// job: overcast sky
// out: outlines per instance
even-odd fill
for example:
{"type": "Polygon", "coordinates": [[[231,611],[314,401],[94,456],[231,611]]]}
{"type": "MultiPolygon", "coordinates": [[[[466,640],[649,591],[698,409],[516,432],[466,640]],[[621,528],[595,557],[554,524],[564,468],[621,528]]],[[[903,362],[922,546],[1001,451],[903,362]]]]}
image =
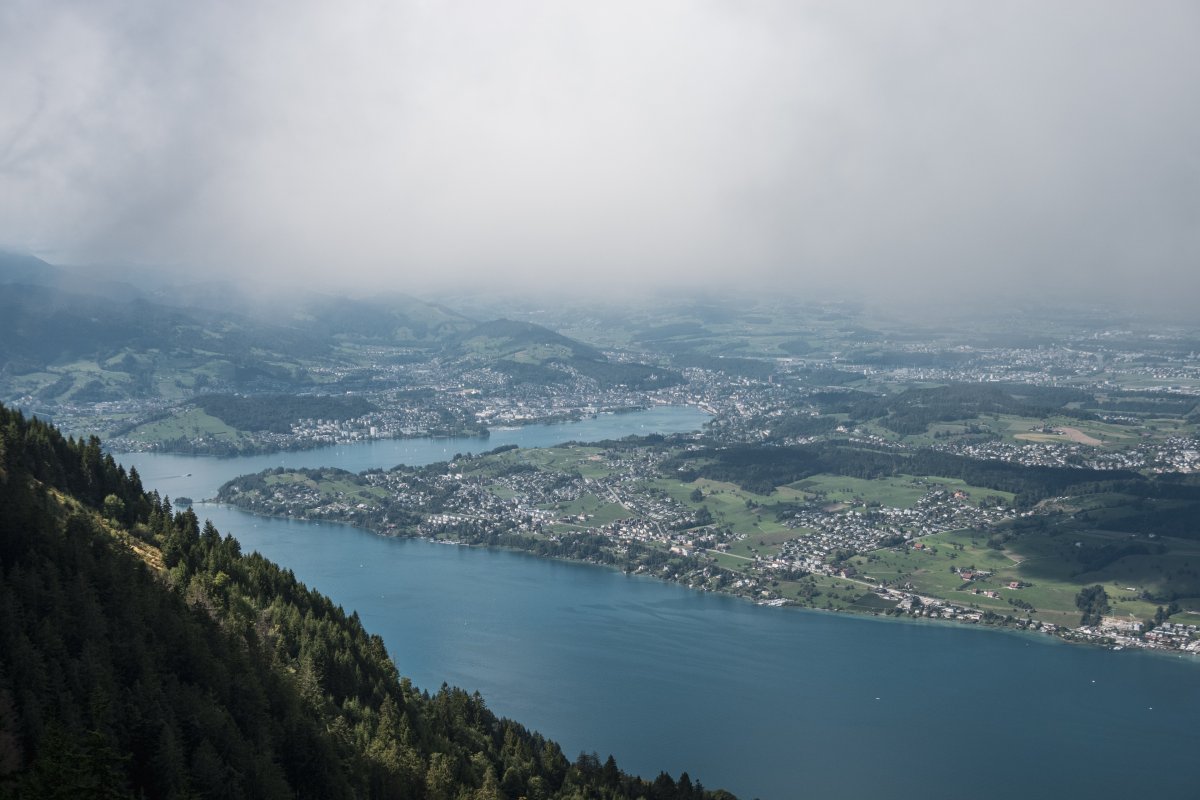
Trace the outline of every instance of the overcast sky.
{"type": "Polygon", "coordinates": [[[129,263],[211,275],[299,276],[319,283],[342,281],[417,289],[458,282],[542,281],[556,287],[747,282],[812,292],[831,285],[874,293],[1008,289],[1200,301],[1200,2],[753,2],[511,2],[220,2],[6,0],[0,7],[0,243],[62,263],[129,263]]]}

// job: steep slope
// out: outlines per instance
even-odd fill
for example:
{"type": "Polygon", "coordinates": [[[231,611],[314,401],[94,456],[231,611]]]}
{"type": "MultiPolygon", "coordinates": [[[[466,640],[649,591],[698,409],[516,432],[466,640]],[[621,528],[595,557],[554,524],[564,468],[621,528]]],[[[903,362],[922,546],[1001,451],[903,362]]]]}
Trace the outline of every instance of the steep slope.
{"type": "Polygon", "coordinates": [[[399,294],[383,294],[364,300],[325,296],[288,286],[258,292],[227,282],[202,282],[186,288],[159,286],[151,292],[140,285],[104,280],[91,270],[60,268],[30,256],[0,251],[0,399],[34,398],[39,403],[91,403],[116,400],[186,396],[204,387],[243,392],[279,391],[313,384],[308,370],[315,365],[358,366],[354,345],[434,349],[476,323],[445,308],[399,294]]]}
{"type": "Polygon", "coordinates": [[[58,285],[64,281],[67,276],[66,271],[32,255],[4,250],[0,250],[0,284],[58,285]]]}
{"type": "Polygon", "coordinates": [[[257,554],[243,555],[236,541],[142,488],[135,472],[128,475],[100,450],[99,442],[66,440],[55,429],[0,406],[0,797],[212,797],[581,798],[701,798],[730,796],[706,791],[686,776],[643,781],[589,755],[569,763],[557,745],[511,721],[494,717],[478,695],[444,687],[431,697],[398,676],[379,637],[367,634],[357,618],[257,554]]]}
{"type": "Polygon", "coordinates": [[[328,343],[297,327],[259,323],[250,317],[165,305],[133,293],[120,297],[107,297],[94,291],[90,284],[67,289],[50,286],[11,283],[0,287],[0,396],[17,396],[30,389],[43,400],[66,399],[85,402],[156,396],[161,379],[167,375],[194,379],[198,369],[223,370],[230,385],[253,386],[256,380],[291,385],[298,370],[281,367],[327,356],[330,350],[328,343]]]}

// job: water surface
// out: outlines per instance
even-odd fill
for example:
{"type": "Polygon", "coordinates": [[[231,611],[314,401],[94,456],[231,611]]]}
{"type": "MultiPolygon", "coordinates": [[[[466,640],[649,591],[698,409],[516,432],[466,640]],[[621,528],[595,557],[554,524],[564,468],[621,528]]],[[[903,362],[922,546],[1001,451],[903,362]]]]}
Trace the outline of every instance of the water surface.
{"type": "Polygon", "coordinates": [[[427,437],[408,439],[381,439],[307,450],[225,458],[154,453],[127,453],[116,455],[117,460],[127,467],[136,467],[146,487],[173,496],[183,495],[197,500],[214,497],[221,484],[235,477],[277,467],[296,469],[335,466],[355,473],[374,468],[390,468],[400,464],[419,466],[450,459],[456,454],[473,454],[512,444],[522,447],[547,447],[567,441],[597,441],[635,435],[682,433],[696,431],[710,418],[709,414],[689,406],[659,406],[644,410],[618,414],[603,414],[577,421],[492,429],[489,437],[427,437]]]}
{"type": "MultiPolygon", "coordinates": [[[[763,608],[735,599],[577,563],[555,562],[518,553],[385,538],[336,524],[258,518],[225,506],[203,504],[196,510],[360,616],[368,630],[382,635],[402,674],[434,691],[443,681],[481,692],[495,712],[518,720],[560,742],[570,757],[584,750],[614,755],[625,769],[652,777],[662,768],[674,774],[687,771],[710,787],[723,786],[745,798],[1194,798],[1200,795],[1191,765],[1200,744],[1200,666],[1192,659],[1066,645],[1051,638],[951,625],[907,623],[799,610],[763,608]]],[[[507,443],[497,433],[489,440],[426,442],[406,456],[377,444],[236,460],[136,455],[147,485],[170,493],[209,497],[227,477],[281,463],[287,466],[381,467],[447,446],[450,455],[477,441],[479,451],[507,443]]],[[[536,433],[530,441],[545,444],[584,437],[576,426],[536,433]]],[[[603,432],[594,439],[643,430],[622,431],[609,423],[646,424],[635,415],[601,417],[603,432]]],[[[664,408],[656,423],[698,426],[664,408]]]]}

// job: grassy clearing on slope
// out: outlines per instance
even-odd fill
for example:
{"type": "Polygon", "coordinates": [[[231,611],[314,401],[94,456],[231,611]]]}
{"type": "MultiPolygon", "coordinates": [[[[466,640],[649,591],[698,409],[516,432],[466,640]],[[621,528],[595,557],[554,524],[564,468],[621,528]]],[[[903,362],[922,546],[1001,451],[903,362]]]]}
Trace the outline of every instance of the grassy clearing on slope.
{"type": "Polygon", "coordinates": [[[495,459],[500,463],[510,463],[527,464],[543,470],[559,472],[568,472],[577,471],[585,477],[594,478],[607,476],[612,471],[604,462],[601,448],[581,446],[559,446],[558,447],[523,449],[509,451],[489,458],[495,459]]]}
{"type": "Polygon", "coordinates": [[[806,501],[807,495],[788,488],[769,497],[744,490],[734,484],[702,479],[687,484],[667,479],[660,479],[649,484],[654,488],[665,492],[676,501],[693,509],[707,507],[718,525],[727,526],[735,532],[755,536],[784,532],[789,530],[776,520],[778,503],[806,501]],[[693,500],[692,495],[698,488],[703,495],[701,500],[693,500]]]}
{"type": "Polygon", "coordinates": [[[602,499],[592,494],[585,494],[575,500],[546,507],[565,515],[577,516],[582,515],[586,517],[585,522],[581,524],[591,527],[603,526],[620,519],[628,519],[632,514],[622,506],[606,499],[602,499]]]}
{"type": "Polygon", "coordinates": [[[1014,497],[1012,493],[970,485],[959,479],[930,476],[901,475],[873,480],[831,475],[818,475],[789,485],[793,489],[822,495],[830,501],[859,505],[877,504],[885,507],[913,508],[921,497],[936,489],[951,491],[964,491],[977,503],[988,497],[996,497],[1007,503],[1011,503],[1014,497]]]}
{"type": "Polygon", "coordinates": [[[302,485],[313,490],[325,501],[337,500],[348,503],[369,502],[388,496],[388,491],[382,487],[363,485],[350,476],[325,477],[315,479],[298,472],[287,472],[280,474],[271,474],[266,477],[267,486],[302,485]]]}
{"type": "Polygon", "coordinates": [[[233,441],[241,438],[240,432],[219,419],[208,414],[197,408],[192,408],[180,414],[161,420],[145,424],[136,428],[128,434],[129,438],[150,443],[181,438],[210,437],[233,441]]]}

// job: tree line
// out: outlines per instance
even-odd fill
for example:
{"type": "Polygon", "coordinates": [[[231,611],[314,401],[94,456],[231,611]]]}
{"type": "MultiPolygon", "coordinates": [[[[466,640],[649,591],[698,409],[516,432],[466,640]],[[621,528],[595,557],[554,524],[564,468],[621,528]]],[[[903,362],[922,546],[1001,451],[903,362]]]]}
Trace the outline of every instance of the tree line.
{"type": "Polygon", "coordinates": [[[809,399],[824,412],[846,414],[853,420],[862,421],[878,420],[883,427],[902,435],[923,434],[932,423],[977,419],[983,414],[1008,414],[1026,417],[1066,416],[1081,419],[1095,419],[1094,413],[1076,408],[1072,405],[1093,401],[1093,395],[1079,390],[1056,387],[1012,387],[989,384],[951,384],[946,386],[913,388],[891,395],[875,395],[859,391],[816,393],[809,399]]]}
{"type": "Polygon", "coordinates": [[[1200,502],[1200,485],[1183,484],[1166,479],[1151,480],[1132,471],[1020,465],[1009,462],[981,460],[925,448],[913,453],[876,450],[840,442],[823,442],[805,445],[785,446],[754,444],[702,448],[679,453],[663,462],[662,473],[686,482],[701,477],[733,483],[758,494],[771,494],[775,488],[824,473],[866,479],[875,479],[902,474],[960,479],[973,486],[1015,493],[1018,505],[1030,505],[1042,499],[1068,492],[1087,493],[1119,491],[1140,496],[1165,495],[1200,502]]]}

